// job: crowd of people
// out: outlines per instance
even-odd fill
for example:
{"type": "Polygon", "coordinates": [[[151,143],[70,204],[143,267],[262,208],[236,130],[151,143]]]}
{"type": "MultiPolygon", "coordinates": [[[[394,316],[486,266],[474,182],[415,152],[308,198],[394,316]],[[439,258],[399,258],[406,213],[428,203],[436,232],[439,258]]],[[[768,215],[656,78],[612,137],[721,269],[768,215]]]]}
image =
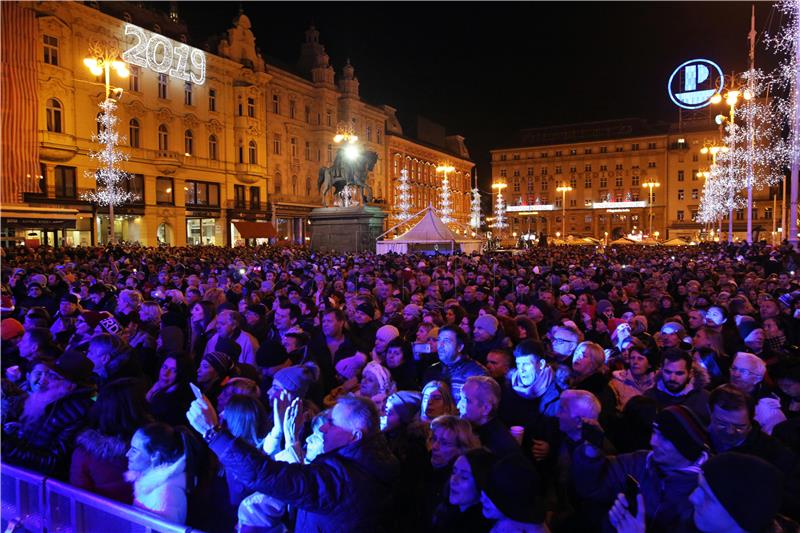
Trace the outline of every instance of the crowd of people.
{"type": "Polygon", "coordinates": [[[668,531],[749,532],[797,531],[800,510],[800,255],[789,246],[707,244],[683,247],[542,247],[523,251],[465,255],[332,254],[291,247],[224,248],[198,247],[15,248],[5,251],[2,266],[2,460],[207,532],[349,531],[518,532],[668,531]]]}

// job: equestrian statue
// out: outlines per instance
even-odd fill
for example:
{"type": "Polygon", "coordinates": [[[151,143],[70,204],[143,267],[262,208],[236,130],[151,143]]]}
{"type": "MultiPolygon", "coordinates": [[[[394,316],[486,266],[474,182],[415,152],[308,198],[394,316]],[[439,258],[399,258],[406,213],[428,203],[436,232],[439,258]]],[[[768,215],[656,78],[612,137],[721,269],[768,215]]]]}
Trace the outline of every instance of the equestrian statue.
{"type": "Polygon", "coordinates": [[[349,185],[357,187],[361,190],[362,203],[367,204],[373,200],[373,192],[368,183],[369,172],[373,171],[378,159],[378,154],[373,151],[366,151],[353,158],[346,156],[342,148],[338,148],[333,164],[329,167],[323,167],[319,169],[318,184],[319,191],[322,198],[323,205],[327,206],[326,194],[332,187],[336,196],[340,193],[349,185]]]}

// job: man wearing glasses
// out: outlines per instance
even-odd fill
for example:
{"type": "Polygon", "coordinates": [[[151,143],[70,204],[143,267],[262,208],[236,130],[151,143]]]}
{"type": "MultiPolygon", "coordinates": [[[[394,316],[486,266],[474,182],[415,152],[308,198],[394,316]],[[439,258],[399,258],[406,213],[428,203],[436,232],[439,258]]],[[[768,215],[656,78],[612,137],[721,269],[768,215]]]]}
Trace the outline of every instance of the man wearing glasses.
{"type": "Polygon", "coordinates": [[[553,328],[551,340],[552,352],[553,357],[558,363],[567,362],[571,358],[579,342],[579,336],[575,331],[565,326],[557,326],[553,328]]]}

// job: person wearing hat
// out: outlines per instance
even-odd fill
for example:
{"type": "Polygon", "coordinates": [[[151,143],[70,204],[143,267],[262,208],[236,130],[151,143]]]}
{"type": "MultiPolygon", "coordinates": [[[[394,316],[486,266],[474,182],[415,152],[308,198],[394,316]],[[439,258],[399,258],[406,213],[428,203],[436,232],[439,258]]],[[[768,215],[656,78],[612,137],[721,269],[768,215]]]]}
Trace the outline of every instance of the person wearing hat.
{"type": "Polygon", "coordinates": [[[55,320],[50,328],[57,342],[61,345],[65,344],[75,331],[77,318],[80,316],[81,310],[78,296],[68,292],[61,297],[59,305],[59,309],[55,316],[55,320]]]}
{"type": "Polygon", "coordinates": [[[98,282],[90,286],[88,290],[88,297],[80,302],[83,309],[100,312],[104,311],[112,313],[116,310],[116,299],[114,295],[104,283],[98,282]]]}
{"type": "Polygon", "coordinates": [[[246,305],[243,313],[244,322],[242,329],[255,337],[259,344],[263,344],[269,332],[269,325],[266,318],[267,314],[267,307],[263,304],[259,303],[246,305]]]}
{"type": "Polygon", "coordinates": [[[470,351],[473,359],[485,366],[489,351],[498,348],[511,349],[511,340],[507,338],[504,331],[496,317],[490,314],[485,314],[478,317],[474,322],[472,335],[474,341],[470,351]]]}
{"type": "Polygon", "coordinates": [[[708,460],[710,448],[709,437],[705,426],[691,410],[681,405],[674,405],[661,410],[656,417],[650,442],[653,451],[640,451],[608,457],[591,434],[603,436],[602,428],[595,422],[587,419],[586,423],[594,426],[595,431],[587,432],[587,440],[574,451],[572,458],[572,473],[578,495],[600,505],[610,508],[619,494],[625,490],[626,478],[628,474],[637,480],[647,512],[647,522],[655,531],[685,530],[691,523],[692,517],[688,497],[697,486],[697,475],[701,466],[708,460]]]}
{"type": "Polygon", "coordinates": [[[363,299],[355,306],[350,325],[350,330],[354,337],[362,340],[365,344],[364,348],[369,352],[374,348],[376,334],[381,325],[380,321],[374,319],[376,308],[368,301],[363,299]]]}
{"type": "Polygon", "coordinates": [[[214,404],[216,404],[216,400],[229,377],[235,374],[236,367],[234,361],[229,355],[224,352],[218,351],[211,351],[204,354],[197,371],[197,382],[204,395],[214,404]]]}
{"type": "Polygon", "coordinates": [[[539,476],[535,468],[523,456],[513,455],[498,460],[491,468],[487,479],[481,488],[481,502],[483,517],[496,521],[490,533],[550,533],[544,522],[544,514],[541,504],[539,481],[539,476]]]}
{"type": "Polygon", "coordinates": [[[94,311],[87,310],[81,312],[76,318],[74,331],[67,343],[65,350],[77,350],[85,353],[88,349],[89,342],[100,322],[103,318],[107,318],[105,314],[94,311]]]}
{"type": "Polygon", "coordinates": [[[20,310],[26,310],[35,307],[42,307],[46,309],[51,316],[58,311],[58,302],[52,296],[46,288],[46,277],[45,282],[33,281],[29,282],[26,287],[27,291],[25,297],[21,298],[19,305],[20,310]]]}
{"type": "Polygon", "coordinates": [[[5,424],[2,433],[2,458],[5,463],[24,467],[49,476],[66,477],[69,460],[77,433],[85,424],[85,420],[93,403],[94,388],[92,384],[92,364],[87,357],[79,352],[65,352],[40,380],[38,391],[32,392],[25,403],[19,424],[5,424]]]}

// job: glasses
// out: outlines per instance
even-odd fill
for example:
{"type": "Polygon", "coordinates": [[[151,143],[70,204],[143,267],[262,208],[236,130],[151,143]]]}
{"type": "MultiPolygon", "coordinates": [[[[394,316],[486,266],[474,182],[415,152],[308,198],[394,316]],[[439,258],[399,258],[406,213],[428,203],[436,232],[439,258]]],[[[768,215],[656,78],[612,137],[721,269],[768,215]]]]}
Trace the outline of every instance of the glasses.
{"type": "Polygon", "coordinates": [[[746,378],[750,376],[757,376],[758,374],[757,372],[744,368],[737,367],[735,366],[731,366],[730,371],[733,372],[735,371],[743,377],[746,378]]]}
{"type": "Polygon", "coordinates": [[[565,344],[573,343],[576,342],[570,339],[558,338],[560,337],[554,337],[553,342],[554,343],[565,344]]]}
{"type": "Polygon", "coordinates": [[[717,430],[728,432],[732,432],[736,434],[742,434],[746,432],[751,428],[750,424],[733,424],[718,420],[712,417],[711,422],[717,430]]]}

